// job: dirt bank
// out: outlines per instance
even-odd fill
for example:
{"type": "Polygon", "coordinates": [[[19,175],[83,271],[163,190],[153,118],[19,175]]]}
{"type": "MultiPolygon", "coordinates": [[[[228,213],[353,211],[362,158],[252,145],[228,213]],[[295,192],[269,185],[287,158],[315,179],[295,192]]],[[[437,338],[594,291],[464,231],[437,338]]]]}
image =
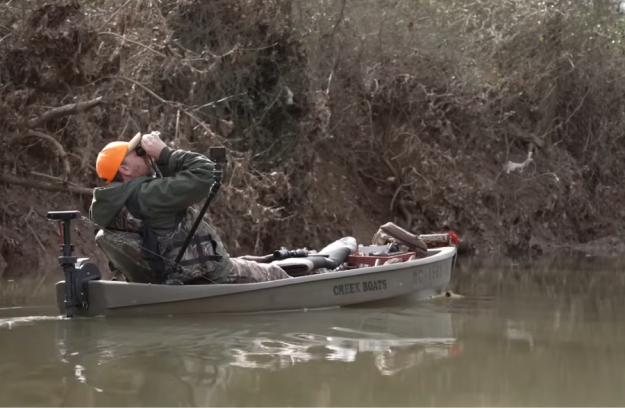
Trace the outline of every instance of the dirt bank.
{"type": "MultiPolygon", "coordinates": [[[[3,216],[0,220],[0,269],[6,277],[57,269],[58,232],[44,217],[49,209],[88,209],[90,189],[99,184],[93,168],[97,151],[111,140],[131,138],[136,132],[160,131],[172,146],[206,152],[210,145],[224,145],[230,150],[225,184],[209,216],[232,254],[265,253],[280,246],[317,248],[340,236],[351,235],[368,243],[379,225],[390,220],[419,234],[453,228],[476,252],[537,253],[564,245],[586,244],[593,240],[625,236],[620,180],[625,176],[623,126],[623,54],[621,14],[600,2],[578,2],[573,6],[493,0],[486,15],[484,5],[459,8],[452,2],[397,2],[383,6],[368,2],[314,2],[282,0],[136,1],[103,0],[84,5],[68,2],[31,3],[26,7],[3,3],[0,24],[0,188],[3,216]]],[[[83,221],[75,230],[81,255],[100,257],[93,244],[93,226],[83,221]]]]}

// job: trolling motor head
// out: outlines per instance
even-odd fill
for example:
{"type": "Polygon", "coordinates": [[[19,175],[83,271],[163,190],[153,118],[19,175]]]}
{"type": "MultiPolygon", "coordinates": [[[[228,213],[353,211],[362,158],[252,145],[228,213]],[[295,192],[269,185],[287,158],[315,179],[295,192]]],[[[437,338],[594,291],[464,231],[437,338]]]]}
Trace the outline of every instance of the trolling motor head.
{"type": "Polygon", "coordinates": [[[59,230],[61,238],[61,248],[62,256],[59,257],[59,262],[62,266],[71,264],[72,265],[76,263],[77,259],[76,257],[72,256],[73,247],[70,236],[71,234],[70,225],[71,221],[80,217],[81,215],[80,211],[73,210],[75,211],[54,211],[48,212],[47,217],[49,219],[58,221],[59,225],[59,230]]]}

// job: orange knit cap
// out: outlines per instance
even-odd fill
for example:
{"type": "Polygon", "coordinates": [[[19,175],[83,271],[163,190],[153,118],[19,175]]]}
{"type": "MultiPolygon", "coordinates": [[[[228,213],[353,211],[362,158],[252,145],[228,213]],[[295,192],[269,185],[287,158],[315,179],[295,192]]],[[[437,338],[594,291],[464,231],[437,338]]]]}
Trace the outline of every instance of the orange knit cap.
{"type": "Polygon", "coordinates": [[[124,158],[138,146],[139,146],[141,139],[141,133],[139,132],[132,138],[130,142],[120,141],[112,142],[106,145],[98,155],[96,162],[96,170],[99,177],[106,180],[106,184],[110,184],[117,173],[124,158]]]}

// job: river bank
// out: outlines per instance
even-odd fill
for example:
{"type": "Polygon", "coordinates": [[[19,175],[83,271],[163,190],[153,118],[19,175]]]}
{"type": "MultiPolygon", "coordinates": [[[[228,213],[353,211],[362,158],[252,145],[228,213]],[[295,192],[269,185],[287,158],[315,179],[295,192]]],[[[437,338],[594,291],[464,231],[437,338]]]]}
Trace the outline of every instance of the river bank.
{"type": "MultiPolygon", "coordinates": [[[[490,15],[482,15],[483,5],[457,9],[451,2],[403,3],[389,5],[294,1],[198,1],[126,2],[103,0],[87,5],[58,2],[20,7],[5,3],[0,23],[0,187],[2,215],[0,219],[0,274],[6,278],[55,273],[59,238],[56,226],[44,220],[47,210],[79,209],[86,215],[92,187],[99,185],[93,168],[98,150],[111,140],[131,138],[136,132],[161,131],[170,146],[204,152],[212,145],[225,145],[230,153],[225,182],[209,216],[232,255],[267,253],[281,246],[317,248],[348,234],[367,244],[380,225],[390,221],[419,234],[451,229],[460,235],[468,252],[480,257],[497,254],[533,256],[568,247],[603,253],[625,250],[624,194],[619,187],[625,174],[624,103],[622,14],[596,2],[563,7],[536,2],[492,1],[490,15]]],[[[78,253],[106,263],[93,244],[93,226],[81,221],[76,227],[78,253]]]]}

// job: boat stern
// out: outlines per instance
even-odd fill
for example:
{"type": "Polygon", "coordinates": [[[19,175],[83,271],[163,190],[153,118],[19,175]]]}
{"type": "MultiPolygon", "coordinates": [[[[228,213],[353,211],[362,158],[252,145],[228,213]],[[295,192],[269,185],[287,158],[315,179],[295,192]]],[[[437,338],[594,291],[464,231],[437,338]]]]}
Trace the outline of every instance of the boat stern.
{"type": "MultiPolygon", "coordinates": [[[[72,307],[73,316],[86,317],[93,317],[106,315],[106,308],[102,290],[98,290],[98,285],[100,281],[92,281],[84,282],[86,289],[85,294],[80,304],[74,303],[72,307]]],[[[56,300],[56,306],[61,315],[67,315],[66,300],[66,285],[65,281],[60,281],[55,284],[56,300]]]]}

